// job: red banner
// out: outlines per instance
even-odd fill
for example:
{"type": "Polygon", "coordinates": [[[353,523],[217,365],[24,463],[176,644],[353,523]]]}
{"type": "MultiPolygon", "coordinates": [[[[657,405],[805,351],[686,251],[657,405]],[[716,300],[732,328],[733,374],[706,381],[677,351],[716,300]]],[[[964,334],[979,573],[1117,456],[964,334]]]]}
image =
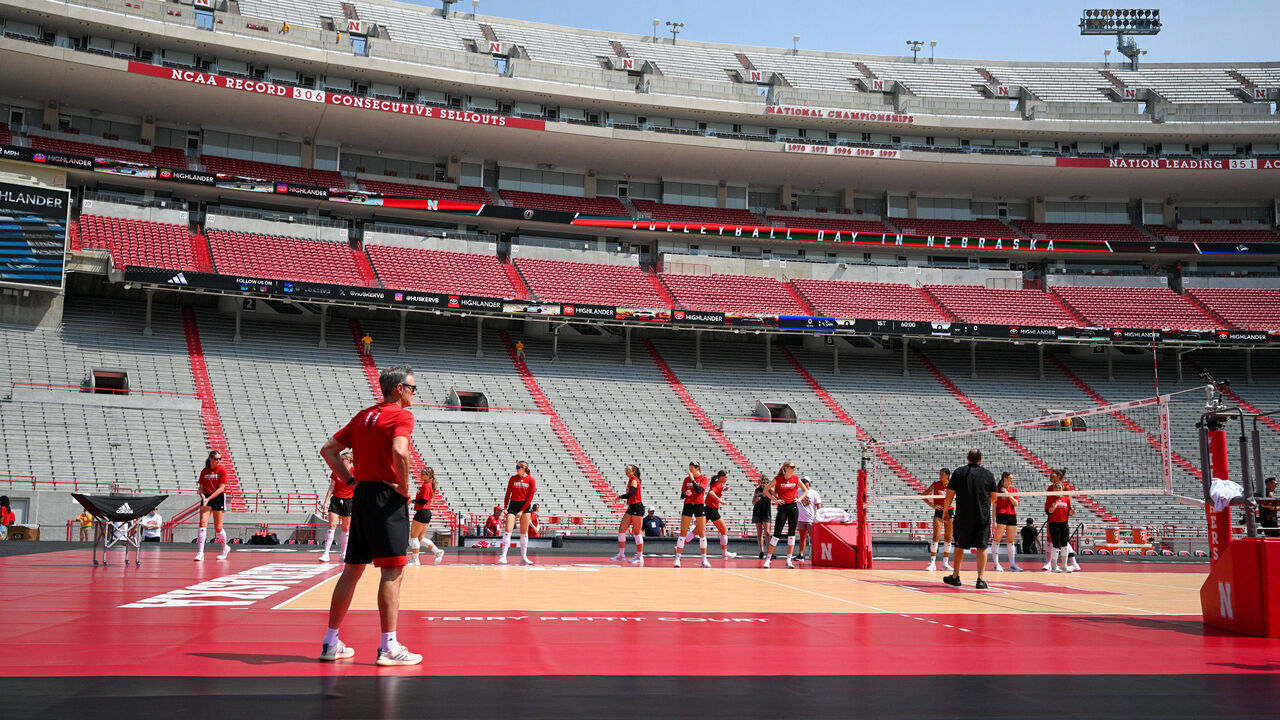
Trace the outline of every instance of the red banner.
{"type": "Polygon", "coordinates": [[[1232,158],[1214,159],[1139,158],[1061,158],[1056,158],[1056,166],[1061,167],[1096,168],[1138,170],[1168,170],[1183,171],[1206,170],[1280,170],[1280,160],[1272,159],[1236,159],[1232,158]]]}
{"type": "Polygon", "coordinates": [[[230,89],[306,102],[310,102],[478,125],[545,131],[545,121],[541,120],[490,114],[447,108],[441,108],[405,102],[334,93],[328,91],[277,85],[265,81],[224,76],[187,69],[171,68],[130,61],[129,72],[183,82],[230,89]]]}

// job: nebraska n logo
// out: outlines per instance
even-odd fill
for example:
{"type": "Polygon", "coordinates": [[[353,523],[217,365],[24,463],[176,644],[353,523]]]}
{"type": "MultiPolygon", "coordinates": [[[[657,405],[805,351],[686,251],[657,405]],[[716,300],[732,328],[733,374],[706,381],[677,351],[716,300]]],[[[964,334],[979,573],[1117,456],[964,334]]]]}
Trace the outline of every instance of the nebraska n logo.
{"type": "Polygon", "coordinates": [[[833,560],[832,549],[832,545],[829,543],[821,543],[821,556],[823,560],[829,561],[833,560]]]}
{"type": "Polygon", "coordinates": [[[133,512],[128,502],[126,502],[117,508],[116,513],[119,514],[131,513],[133,512]]]}
{"type": "Polygon", "coordinates": [[[1232,590],[1231,583],[1224,581],[1219,581],[1218,585],[1219,597],[1219,612],[1222,617],[1229,620],[1234,619],[1234,614],[1231,594],[1232,590]]]}
{"type": "Polygon", "coordinates": [[[178,285],[187,285],[188,283],[185,277],[184,273],[180,272],[168,280],[168,283],[178,285]]]}

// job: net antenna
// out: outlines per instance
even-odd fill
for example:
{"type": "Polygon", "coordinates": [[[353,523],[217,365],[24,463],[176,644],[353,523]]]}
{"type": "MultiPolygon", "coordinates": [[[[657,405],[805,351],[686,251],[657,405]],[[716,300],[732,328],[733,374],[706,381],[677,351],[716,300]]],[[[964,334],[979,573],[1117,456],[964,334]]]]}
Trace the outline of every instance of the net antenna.
{"type": "Polygon", "coordinates": [[[970,447],[984,452],[984,466],[998,476],[1001,471],[1013,472],[1022,497],[1052,495],[1174,495],[1174,468],[1169,416],[1170,394],[1146,398],[1070,411],[1047,408],[1039,416],[981,427],[963,428],[910,438],[870,441],[864,451],[870,462],[868,502],[892,505],[894,515],[918,513],[920,499],[944,497],[909,493],[912,485],[903,482],[902,466],[926,483],[936,477],[939,469],[961,466],[970,447]],[[1049,471],[1054,468],[1068,468],[1069,490],[1047,493],[1049,471]]]}
{"type": "Polygon", "coordinates": [[[1081,35],[1114,35],[1117,39],[1117,51],[1129,58],[1131,70],[1137,71],[1140,56],[1147,52],[1138,48],[1136,41],[1126,35],[1157,35],[1162,28],[1159,9],[1085,9],[1082,13],[1079,25],[1081,35]]]}

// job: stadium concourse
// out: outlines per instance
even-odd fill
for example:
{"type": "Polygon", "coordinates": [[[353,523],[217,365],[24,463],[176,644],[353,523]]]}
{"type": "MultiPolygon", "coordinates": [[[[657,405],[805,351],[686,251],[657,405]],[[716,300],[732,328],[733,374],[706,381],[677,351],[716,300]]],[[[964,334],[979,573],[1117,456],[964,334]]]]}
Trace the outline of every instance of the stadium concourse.
{"type": "Polygon", "coordinates": [[[1280,706],[1280,643],[1275,626],[1243,627],[1259,603],[1275,613],[1277,586],[1251,578],[1224,545],[1274,552],[1266,506],[1205,513],[1209,482],[1273,474],[1280,463],[1280,197],[1280,73],[1275,62],[1148,62],[1125,64],[895,57],[698,41],[558,26],[380,0],[20,0],[0,1],[0,522],[14,516],[0,549],[0,716],[385,717],[1272,717],[1280,706]],[[377,577],[363,576],[341,636],[355,657],[318,662],[341,565],[318,561],[346,546],[320,449],[355,414],[383,397],[380,370],[411,365],[414,428],[406,451],[414,478],[429,466],[438,482],[429,530],[444,560],[405,568],[398,639],[424,657],[421,666],[379,667],[377,577]],[[950,547],[930,486],[974,447],[1023,493],[1016,520],[1039,544],[978,584],[972,555],[952,587],[931,559],[950,547]],[[755,490],[793,462],[835,519],[798,558],[765,563],[755,490]],[[520,460],[537,479],[538,529],[527,565],[501,565],[489,520],[520,460]],[[676,545],[689,462],[727,474],[720,510],[729,551],[676,545]],[[667,524],[639,562],[614,560],[629,464],[642,470],[644,504],[667,524]],[[227,557],[199,554],[197,473],[225,481],[227,557]],[[1242,422],[1255,463],[1202,449],[1206,397],[1242,422]],[[133,556],[99,547],[141,529],[107,524],[161,498],[160,537],[133,556]],[[1062,473],[1075,515],[1048,526],[1046,487],[1062,473]],[[1080,571],[1043,571],[1050,532],[1074,552],[1080,571]],[[121,496],[87,525],[73,496],[121,496]]]}

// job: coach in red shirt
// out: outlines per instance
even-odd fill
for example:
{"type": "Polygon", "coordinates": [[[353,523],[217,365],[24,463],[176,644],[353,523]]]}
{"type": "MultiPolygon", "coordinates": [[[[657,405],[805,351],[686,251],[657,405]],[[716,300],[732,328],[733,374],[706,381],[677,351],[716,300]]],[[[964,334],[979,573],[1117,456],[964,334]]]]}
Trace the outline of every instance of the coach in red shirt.
{"type": "Polygon", "coordinates": [[[319,660],[330,661],[353,657],[355,651],[338,640],[339,627],[350,605],[355,587],[367,564],[372,563],[382,571],[377,595],[382,637],[376,660],[377,665],[414,665],[421,662],[423,656],[412,653],[397,641],[396,634],[401,579],[407,560],[409,529],[408,501],[410,497],[410,438],[415,419],[408,409],[417,391],[411,367],[403,365],[382,369],[379,380],[383,401],[361,411],[326,443],[319,452],[342,483],[355,484],[350,535],[344,568],[332,594],[328,627],[319,660]],[[354,468],[349,469],[339,455],[344,448],[352,448],[354,468]]]}

